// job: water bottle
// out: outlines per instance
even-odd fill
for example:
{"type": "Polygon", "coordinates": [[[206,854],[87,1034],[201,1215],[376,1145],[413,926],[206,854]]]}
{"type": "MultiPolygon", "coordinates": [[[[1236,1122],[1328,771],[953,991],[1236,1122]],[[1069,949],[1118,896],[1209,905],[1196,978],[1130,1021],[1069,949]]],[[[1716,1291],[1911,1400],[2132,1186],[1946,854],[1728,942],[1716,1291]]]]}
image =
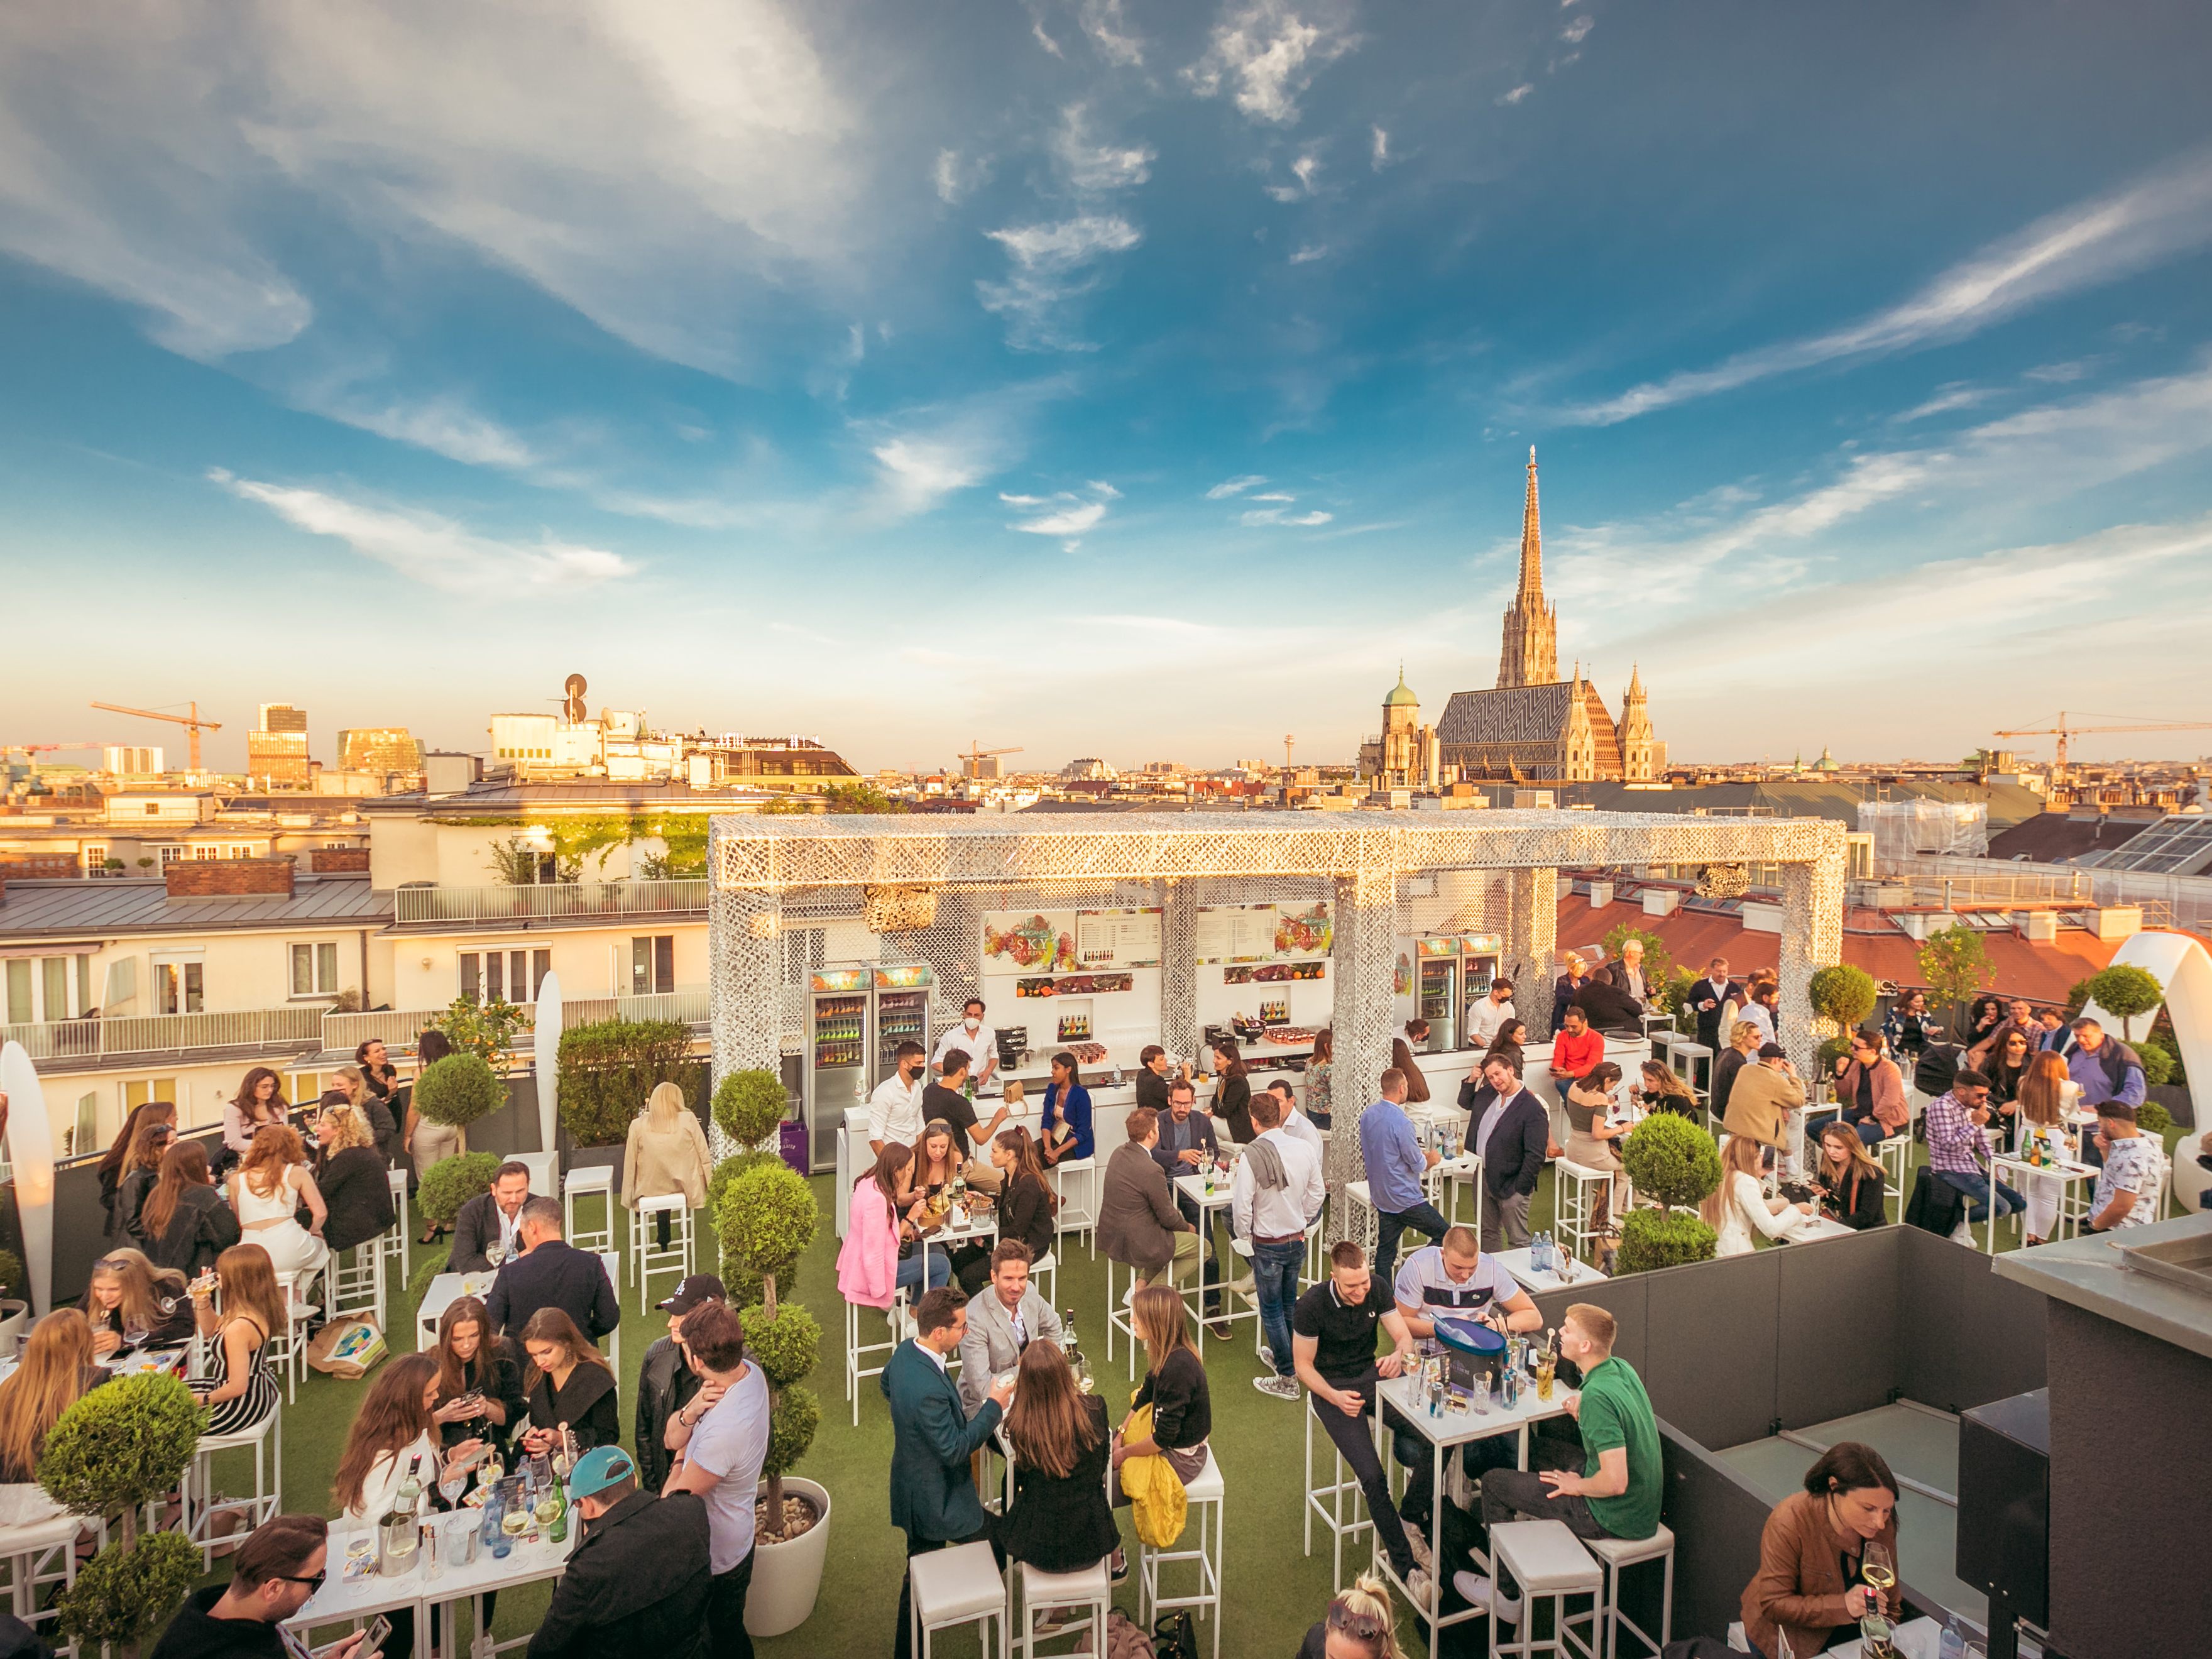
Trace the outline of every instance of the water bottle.
{"type": "Polygon", "coordinates": [[[1966,1638],[1959,1626],[1957,1618],[1955,1614],[1948,1617],[1939,1639],[1939,1659],[1963,1659],[1966,1644],[1966,1638]]]}

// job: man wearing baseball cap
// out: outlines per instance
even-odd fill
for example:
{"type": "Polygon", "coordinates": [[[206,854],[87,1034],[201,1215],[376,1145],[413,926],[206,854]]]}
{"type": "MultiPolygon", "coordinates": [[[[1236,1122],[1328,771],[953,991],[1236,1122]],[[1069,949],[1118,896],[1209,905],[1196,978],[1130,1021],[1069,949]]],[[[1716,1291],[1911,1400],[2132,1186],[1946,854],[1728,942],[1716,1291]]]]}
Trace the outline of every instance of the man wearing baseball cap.
{"type": "Polygon", "coordinates": [[[1784,1048],[1770,1042],[1758,1050],[1758,1065],[1746,1065],[1738,1073],[1729,1095],[1723,1126],[1731,1136],[1741,1135],[1778,1150],[1787,1148],[1791,1113],[1802,1111],[1807,1102],[1806,1092],[1784,1048]]]}
{"type": "Polygon", "coordinates": [[[568,1489],[584,1529],[553,1592],[551,1604],[528,1647],[529,1659],[692,1659],[703,1649],[705,1613],[710,1581],[708,1516],[703,1501],[690,1492],[661,1497],[639,1489],[634,1460],[617,1446],[601,1446],[585,1454],[572,1470],[568,1489]]]}
{"type": "Polygon", "coordinates": [[[643,1490],[660,1492],[675,1460],[664,1441],[669,1419],[686,1407],[699,1393],[702,1382],[690,1364],[681,1332],[685,1316],[707,1303],[725,1304],[727,1298],[722,1280],[711,1274],[699,1273],[686,1277],[672,1296],[657,1305],[668,1316],[668,1334],[649,1345],[641,1362],[635,1417],[635,1443],[639,1458],[638,1480],[643,1490]]]}

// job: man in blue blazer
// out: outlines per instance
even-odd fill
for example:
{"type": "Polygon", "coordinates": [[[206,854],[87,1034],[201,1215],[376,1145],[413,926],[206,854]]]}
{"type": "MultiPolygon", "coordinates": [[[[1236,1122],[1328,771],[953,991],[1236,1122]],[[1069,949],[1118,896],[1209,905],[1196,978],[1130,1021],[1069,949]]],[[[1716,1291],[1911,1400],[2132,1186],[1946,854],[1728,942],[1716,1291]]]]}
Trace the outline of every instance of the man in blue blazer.
{"type": "MultiPolygon", "coordinates": [[[[967,1332],[966,1298],[956,1286],[940,1286],[927,1291],[916,1307],[917,1336],[896,1348],[878,1382],[890,1406],[895,1436],[890,1473],[890,1520],[905,1532],[907,1558],[950,1544],[982,1540],[987,1535],[987,1518],[975,1489],[970,1466],[971,1455],[989,1440],[1012,1395],[1012,1385],[994,1379],[982,1405],[970,1419],[945,1366],[967,1332]]],[[[896,1659],[910,1659],[911,1580],[902,1578],[895,1648],[896,1659]]]]}

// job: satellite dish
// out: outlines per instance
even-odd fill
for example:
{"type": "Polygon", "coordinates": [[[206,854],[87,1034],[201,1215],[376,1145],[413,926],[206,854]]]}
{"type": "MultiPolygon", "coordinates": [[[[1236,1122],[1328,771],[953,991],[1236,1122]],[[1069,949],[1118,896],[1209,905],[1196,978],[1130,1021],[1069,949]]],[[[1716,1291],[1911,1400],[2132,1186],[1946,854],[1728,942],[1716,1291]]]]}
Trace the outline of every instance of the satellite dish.
{"type": "Polygon", "coordinates": [[[584,675],[572,672],[564,680],[564,716],[570,724],[581,724],[586,718],[585,698],[587,685],[584,675]]]}

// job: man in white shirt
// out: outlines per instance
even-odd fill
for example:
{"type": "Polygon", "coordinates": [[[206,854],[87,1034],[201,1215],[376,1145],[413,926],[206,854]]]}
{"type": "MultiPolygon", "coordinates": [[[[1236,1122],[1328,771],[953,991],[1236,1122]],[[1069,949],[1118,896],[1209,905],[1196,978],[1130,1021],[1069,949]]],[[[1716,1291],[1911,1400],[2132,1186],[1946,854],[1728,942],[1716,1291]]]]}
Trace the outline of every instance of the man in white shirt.
{"type": "Polygon", "coordinates": [[[1231,1211],[1236,1235],[1250,1242],[1256,1293],[1273,1376],[1255,1380],[1255,1386],[1263,1393],[1293,1401],[1298,1395],[1290,1321],[1305,1252],[1305,1233],[1320,1212],[1325,1194],[1321,1158],[1312,1146],[1282,1128],[1283,1101],[1272,1090],[1255,1097],[1250,1107],[1257,1135],[1238,1162],[1231,1180],[1231,1211]]]}
{"type": "Polygon", "coordinates": [[[1501,1028],[1509,1021],[1516,1018],[1513,1002],[1514,987],[1510,980],[1500,976],[1492,981],[1488,995],[1479,1002],[1470,1005],[1468,1012],[1468,1034],[1472,1042],[1487,1048],[1501,1028]]]}
{"type": "Polygon", "coordinates": [[[896,1051],[897,1071],[878,1085],[870,1097],[869,1143],[873,1154],[879,1157],[885,1145],[894,1141],[910,1146],[917,1144],[926,1121],[923,1103],[926,1052],[921,1044],[909,1041],[902,1042],[896,1051]]]}
{"type": "Polygon", "coordinates": [[[996,1030],[984,1021],[986,1006],[981,1000],[971,998],[964,1004],[963,1021],[943,1033],[931,1058],[930,1071],[941,1073],[946,1056],[956,1048],[969,1055],[969,1071],[978,1091],[982,1092],[995,1072],[999,1060],[996,1030]]]}
{"type": "Polygon", "coordinates": [[[1280,1127],[1285,1133],[1296,1137],[1311,1147],[1317,1159],[1324,1158],[1326,1144],[1318,1127],[1297,1109],[1292,1087],[1287,1080],[1279,1078],[1271,1081],[1267,1086],[1268,1092],[1277,1095],[1281,1102],[1282,1119],[1280,1127]]]}
{"type": "Polygon", "coordinates": [[[702,1392],[669,1421],[664,1443],[679,1456],[663,1493],[696,1492],[708,1507],[711,1581],[705,1613],[709,1659],[750,1659],[754,1650],[744,1628],[744,1611],[754,1559],[756,1494],[769,1446],[771,1402],[765,1376],[757,1364],[746,1361],[740,1316],[724,1303],[705,1304],[687,1317],[685,1335],[690,1364],[702,1380],[702,1392]]]}

